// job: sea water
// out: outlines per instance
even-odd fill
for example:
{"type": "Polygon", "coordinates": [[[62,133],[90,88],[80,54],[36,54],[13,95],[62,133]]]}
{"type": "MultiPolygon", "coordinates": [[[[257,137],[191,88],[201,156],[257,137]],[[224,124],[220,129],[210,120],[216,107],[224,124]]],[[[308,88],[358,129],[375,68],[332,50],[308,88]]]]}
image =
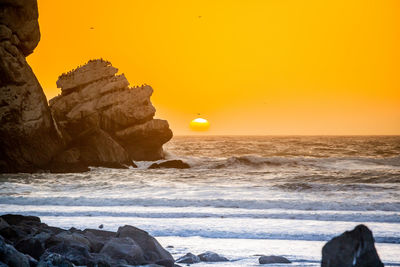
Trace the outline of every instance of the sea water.
{"type": "Polygon", "coordinates": [[[177,258],[189,252],[197,254],[210,250],[218,253],[230,259],[230,263],[197,264],[197,266],[258,266],[258,255],[281,255],[291,260],[295,266],[320,266],[322,246],[333,237],[362,223],[366,225],[373,231],[379,256],[386,266],[400,266],[400,137],[392,136],[305,137],[239,136],[177,136],[164,146],[168,159],[181,159],[190,164],[191,169],[146,169],[153,162],[136,162],[138,168],[122,169],[92,168],[90,172],[75,174],[54,174],[48,173],[22,174],[0,174],[0,214],[13,213],[40,216],[46,224],[66,228],[96,228],[102,223],[105,230],[117,230],[119,226],[130,224],[145,230],[156,237],[177,258]]]}

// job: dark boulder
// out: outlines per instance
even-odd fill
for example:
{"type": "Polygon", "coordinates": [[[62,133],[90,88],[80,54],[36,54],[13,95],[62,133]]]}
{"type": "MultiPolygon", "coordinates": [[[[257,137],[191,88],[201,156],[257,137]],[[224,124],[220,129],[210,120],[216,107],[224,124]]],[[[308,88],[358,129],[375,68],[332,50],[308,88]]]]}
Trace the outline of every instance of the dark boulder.
{"type": "Polygon", "coordinates": [[[172,256],[168,251],[164,249],[154,237],[150,236],[147,232],[132,226],[126,225],[119,228],[117,232],[117,237],[128,237],[135,241],[140,247],[144,253],[144,257],[147,261],[152,262],[163,260],[174,260],[172,256]]]}
{"type": "Polygon", "coordinates": [[[94,229],[86,229],[83,231],[83,235],[89,240],[91,249],[91,252],[95,253],[99,253],[109,239],[115,237],[116,233],[115,232],[105,231],[94,229]]]}
{"type": "Polygon", "coordinates": [[[20,240],[15,244],[15,248],[19,251],[29,255],[37,260],[39,260],[41,256],[45,251],[46,249],[45,245],[47,240],[51,237],[51,234],[44,232],[42,232],[36,235],[31,235],[26,237],[21,240],[20,240]]]}
{"type": "Polygon", "coordinates": [[[91,258],[92,258],[87,247],[75,244],[73,244],[61,243],[46,250],[46,253],[58,254],[62,256],[70,262],[76,265],[82,266],[83,265],[87,265],[91,262],[91,258]]]}
{"type": "Polygon", "coordinates": [[[9,226],[1,229],[0,230],[0,235],[12,243],[13,243],[23,238],[27,235],[20,227],[14,226],[9,226]]]}
{"type": "Polygon", "coordinates": [[[268,264],[285,263],[291,263],[291,261],[290,261],[284,257],[280,256],[276,256],[270,255],[272,256],[261,256],[259,259],[259,263],[262,264],[268,264]]]}
{"type": "Polygon", "coordinates": [[[26,263],[33,267],[38,264],[42,266],[73,266],[71,264],[82,266],[89,266],[106,267],[150,264],[167,267],[174,267],[174,258],[160,245],[156,239],[143,230],[130,226],[120,227],[117,233],[95,229],[86,229],[82,231],[78,229],[72,228],[68,230],[52,227],[40,222],[38,217],[15,215],[4,215],[0,220],[0,233],[5,235],[1,237],[0,261],[11,266],[22,266],[26,263]],[[19,265],[14,263],[22,260],[24,262],[19,265]]]}
{"type": "Polygon", "coordinates": [[[104,246],[100,252],[100,254],[106,255],[112,259],[118,260],[123,259],[129,264],[134,265],[139,265],[145,263],[147,263],[144,258],[143,252],[141,248],[135,241],[128,237],[122,237],[118,238],[113,238],[108,241],[104,246]]]}
{"type": "Polygon", "coordinates": [[[220,262],[229,261],[228,259],[213,252],[208,251],[198,255],[201,261],[206,262],[220,262]]]}
{"type": "Polygon", "coordinates": [[[169,168],[185,169],[190,168],[190,165],[186,163],[181,160],[167,160],[169,161],[165,161],[158,163],[154,163],[149,166],[148,169],[169,168]]]}
{"type": "Polygon", "coordinates": [[[88,250],[90,250],[91,246],[91,244],[87,237],[85,235],[78,232],[64,231],[54,236],[53,239],[55,242],[68,244],[69,245],[76,245],[84,247],[88,250]]]}
{"type": "Polygon", "coordinates": [[[189,264],[198,263],[200,262],[200,258],[197,256],[191,253],[187,253],[187,254],[181,257],[176,260],[177,263],[184,263],[189,264]]]}
{"type": "Polygon", "coordinates": [[[4,214],[6,215],[1,215],[0,217],[6,221],[9,225],[15,225],[19,224],[23,222],[36,222],[40,223],[41,221],[39,217],[33,216],[27,216],[11,214],[4,214]]]}
{"type": "Polygon", "coordinates": [[[335,237],[325,244],[322,250],[322,258],[321,267],[350,267],[354,266],[359,267],[379,267],[384,266],[379,257],[375,248],[373,234],[365,225],[358,225],[351,231],[347,231],[339,236],[335,237]]]}

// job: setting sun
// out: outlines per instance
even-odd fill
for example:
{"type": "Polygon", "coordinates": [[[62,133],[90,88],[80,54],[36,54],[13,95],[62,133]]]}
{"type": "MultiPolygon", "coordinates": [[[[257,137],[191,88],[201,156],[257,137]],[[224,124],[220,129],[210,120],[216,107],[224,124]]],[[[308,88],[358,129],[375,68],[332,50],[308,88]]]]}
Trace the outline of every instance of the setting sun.
{"type": "Polygon", "coordinates": [[[190,122],[190,129],[194,131],[207,131],[209,128],[210,124],[206,119],[200,118],[196,118],[190,122]]]}
{"type": "Polygon", "coordinates": [[[198,111],[204,112],[213,123],[208,133],[213,135],[230,134],[302,134],[400,134],[400,77],[398,73],[400,58],[399,15],[400,1],[344,1],[257,1],[206,0],[182,1],[143,1],[123,0],[113,3],[104,0],[94,1],[63,0],[59,1],[39,0],[39,19],[42,38],[34,53],[28,59],[49,100],[60,92],[56,85],[57,77],[62,73],[95,58],[106,58],[125,75],[132,86],[147,83],[155,89],[151,100],[157,110],[157,116],[168,119],[169,124],[175,135],[193,134],[187,124],[198,111]]]}

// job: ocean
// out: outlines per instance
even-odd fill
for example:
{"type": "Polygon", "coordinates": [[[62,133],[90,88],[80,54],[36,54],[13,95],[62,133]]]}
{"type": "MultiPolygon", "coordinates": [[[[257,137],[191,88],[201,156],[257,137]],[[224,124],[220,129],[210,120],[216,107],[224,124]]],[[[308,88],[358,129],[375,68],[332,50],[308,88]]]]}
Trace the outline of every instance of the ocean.
{"type": "Polygon", "coordinates": [[[46,224],[66,228],[96,228],[102,223],[105,230],[116,230],[120,226],[128,224],[144,229],[157,238],[177,258],[189,252],[196,254],[211,250],[230,259],[228,263],[199,263],[194,266],[258,266],[258,255],[278,255],[286,257],[293,262],[290,266],[320,266],[322,246],[333,237],[362,223],[366,225],[373,231],[378,252],[385,266],[400,266],[400,136],[194,136],[177,136],[164,146],[168,159],[181,159],[190,164],[191,169],[146,169],[153,162],[136,162],[138,168],[122,169],[92,168],[90,172],[62,174],[41,173],[29,174],[0,174],[0,214],[13,213],[39,216],[46,224]]]}

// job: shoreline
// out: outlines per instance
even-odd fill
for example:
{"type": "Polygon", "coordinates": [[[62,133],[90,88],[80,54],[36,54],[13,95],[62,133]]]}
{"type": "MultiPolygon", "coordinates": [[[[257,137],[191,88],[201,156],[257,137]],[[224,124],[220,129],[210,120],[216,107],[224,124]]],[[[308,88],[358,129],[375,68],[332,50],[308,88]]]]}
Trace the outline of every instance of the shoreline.
{"type": "MultiPolygon", "coordinates": [[[[165,251],[162,247],[166,248],[165,253],[171,257],[168,263],[158,264],[162,266],[178,266],[176,265],[171,265],[171,259],[178,262],[188,253],[200,254],[209,251],[214,251],[223,257],[229,260],[225,262],[213,262],[213,266],[248,266],[256,264],[261,255],[278,255],[287,259],[292,262],[287,266],[320,266],[321,260],[321,249],[328,244],[324,241],[291,240],[279,239],[257,239],[207,238],[195,236],[187,237],[167,236],[154,238],[138,228],[130,226],[119,226],[117,232],[103,230],[103,224],[99,225],[101,229],[78,229],[74,227],[67,229],[59,228],[42,223],[38,217],[30,216],[32,217],[17,215],[1,215],[0,220],[1,224],[0,229],[0,234],[9,233],[11,231],[5,231],[8,221],[10,227],[14,229],[14,234],[8,237],[7,242],[14,245],[20,249],[22,242],[17,240],[26,240],[23,247],[24,252],[30,252],[37,256],[37,243],[32,243],[32,240],[38,240],[36,236],[41,236],[45,233],[53,233],[46,237],[46,240],[40,240],[44,247],[49,243],[53,245],[68,244],[60,252],[70,254],[75,245],[84,246],[86,251],[87,259],[100,258],[104,261],[104,256],[99,256],[100,249],[93,251],[94,243],[98,247],[99,243],[103,242],[101,246],[105,246],[112,236],[122,237],[120,233],[126,229],[138,229],[130,232],[130,237],[137,238],[135,235],[145,233],[146,238],[159,246],[159,250],[165,251]],[[21,239],[21,229],[28,233],[21,239]],[[104,238],[99,241],[97,238],[107,236],[108,240],[104,238]],[[34,244],[29,247],[27,249],[26,244],[34,244]]],[[[399,246],[399,244],[388,244],[376,243],[378,250],[385,251],[385,247],[392,246],[399,246]]],[[[45,248],[36,260],[38,261],[43,260],[45,252],[52,248],[45,248]]],[[[400,266],[400,263],[389,262],[385,262],[385,266],[400,266]]],[[[209,262],[199,262],[194,266],[208,266],[209,262]]],[[[383,253],[383,257],[390,256],[386,253],[383,253]]],[[[73,258],[72,259],[79,263],[79,259],[73,258]]],[[[116,266],[114,261],[110,266],[116,266]]],[[[149,252],[144,249],[143,253],[149,252]]],[[[79,257],[73,253],[74,257],[79,257]]]]}

